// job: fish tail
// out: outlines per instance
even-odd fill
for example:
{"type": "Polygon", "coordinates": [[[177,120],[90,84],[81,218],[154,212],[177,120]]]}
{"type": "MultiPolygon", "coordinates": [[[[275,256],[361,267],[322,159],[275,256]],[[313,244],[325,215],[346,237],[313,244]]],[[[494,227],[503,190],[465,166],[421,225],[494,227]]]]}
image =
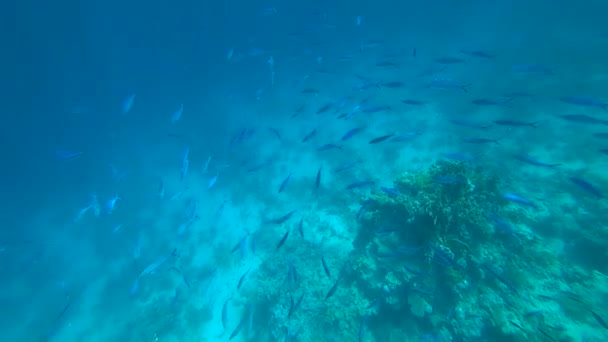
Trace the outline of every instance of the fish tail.
{"type": "Polygon", "coordinates": [[[539,125],[540,121],[535,121],[537,122],[533,122],[529,124],[530,126],[534,128],[538,128],[538,123],[539,125]]]}
{"type": "Polygon", "coordinates": [[[495,139],[493,142],[498,145],[502,145],[498,142],[504,138],[505,137],[500,137],[502,138],[495,139]]]}
{"type": "Polygon", "coordinates": [[[468,92],[467,86],[468,87],[472,84],[470,83],[468,84],[463,85],[460,87],[465,93],[469,93],[468,92]]]}

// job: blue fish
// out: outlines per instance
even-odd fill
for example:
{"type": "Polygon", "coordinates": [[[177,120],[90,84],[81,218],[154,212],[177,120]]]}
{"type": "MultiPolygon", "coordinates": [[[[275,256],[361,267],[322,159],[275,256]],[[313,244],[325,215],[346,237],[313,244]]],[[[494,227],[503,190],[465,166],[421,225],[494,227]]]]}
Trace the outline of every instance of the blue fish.
{"type": "Polygon", "coordinates": [[[341,139],[343,141],[345,141],[351,138],[355,135],[363,131],[365,127],[361,126],[352,129],[346,132],[341,139]]]}
{"type": "Polygon", "coordinates": [[[400,193],[397,189],[393,188],[385,187],[380,187],[380,190],[384,192],[390,196],[393,197],[399,196],[400,194],[400,193]]]}
{"type": "Polygon", "coordinates": [[[585,191],[590,193],[594,195],[599,198],[603,198],[604,196],[596,186],[583,179],[575,177],[569,177],[570,180],[576,185],[585,191]]]}
{"type": "Polygon", "coordinates": [[[279,188],[278,193],[280,193],[285,189],[289,182],[291,178],[292,174],[291,171],[288,176],[284,179],[279,188]]]}
{"type": "Polygon", "coordinates": [[[608,103],[600,100],[596,98],[588,96],[566,96],[560,98],[560,101],[570,104],[587,107],[598,107],[608,112],[608,103]]]}
{"type": "Polygon", "coordinates": [[[72,151],[64,150],[56,150],[55,153],[56,157],[61,160],[70,160],[78,157],[84,154],[83,153],[83,152],[72,151]]]}
{"type": "Polygon", "coordinates": [[[115,210],[117,201],[122,199],[117,195],[119,194],[116,194],[113,198],[107,201],[106,204],[108,210],[108,214],[110,214],[115,210]]]}
{"type": "Polygon", "coordinates": [[[174,124],[178,122],[180,120],[183,113],[184,106],[182,105],[184,104],[180,104],[180,106],[172,115],[171,119],[171,123],[174,124]]]}
{"type": "Polygon", "coordinates": [[[531,207],[537,209],[539,208],[534,204],[534,203],[527,199],[519,195],[512,193],[505,193],[504,195],[503,193],[503,198],[516,203],[531,207]]]}
{"type": "Polygon", "coordinates": [[[136,94],[132,94],[125,98],[125,99],[122,104],[122,114],[125,115],[129,113],[132,109],[134,105],[135,97],[136,99],[136,94]]]}
{"type": "Polygon", "coordinates": [[[545,167],[554,168],[562,164],[551,164],[540,161],[528,155],[514,155],[515,159],[520,161],[531,165],[545,167]]]}
{"type": "Polygon", "coordinates": [[[363,187],[368,186],[375,184],[375,182],[370,180],[365,180],[363,181],[359,181],[349,184],[346,188],[346,190],[350,190],[363,187]]]}

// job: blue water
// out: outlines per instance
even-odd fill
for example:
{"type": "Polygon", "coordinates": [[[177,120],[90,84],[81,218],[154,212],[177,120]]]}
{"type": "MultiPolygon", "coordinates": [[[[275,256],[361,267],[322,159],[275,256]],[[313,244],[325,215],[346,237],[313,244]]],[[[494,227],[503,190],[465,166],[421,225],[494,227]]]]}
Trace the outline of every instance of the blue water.
{"type": "Polygon", "coordinates": [[[608,297],[608,201],[608,35],[606,2],[493,1],[237,1],[212,2],[21,2],[5,6],[2,57],[2,202],[0,240],[0,341],[608,341],[608,297]]]}

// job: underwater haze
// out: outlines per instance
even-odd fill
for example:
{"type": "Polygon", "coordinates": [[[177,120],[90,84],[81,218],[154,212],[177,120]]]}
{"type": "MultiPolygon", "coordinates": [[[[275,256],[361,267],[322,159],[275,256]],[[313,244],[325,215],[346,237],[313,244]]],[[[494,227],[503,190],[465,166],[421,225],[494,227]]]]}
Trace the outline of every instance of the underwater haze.
{"type": "Polygon", "coordinates": [[[601,342],[608,339],[608,2],[531,0],[325,1],[121,1],[17,2],[3,6],[2,99],[3,181],[0,240],[0,341],[121,342],[174,341],[415,342],[518,341],[601,342]]]}

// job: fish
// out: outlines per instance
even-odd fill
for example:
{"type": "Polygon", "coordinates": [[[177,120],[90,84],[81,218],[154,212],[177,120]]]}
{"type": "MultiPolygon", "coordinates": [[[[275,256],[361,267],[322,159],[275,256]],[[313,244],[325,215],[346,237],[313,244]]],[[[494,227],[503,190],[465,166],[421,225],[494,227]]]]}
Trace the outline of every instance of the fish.
{"type": "Polygon", "coordinates": [[[322,152],[320,151],[325,151],[335,149],[343,150],[343,146],[342,145],[338,145],[331,143],[327,143],[329,144],[325,144],[317,148],[317,151],[322,152]]]}
{"type": "Polygon", "coordinates": [[[206,174],[208,172],[208,168],[213,156],[211,154],[207,159],[204,165],[203,169],[203,173],[206,174]]]}
{"type": "Polygon", "coordinates": [[[132,109],[134,105],[136,97],[136,94],[130,94],[130,95],[126,97],[123,101],[121,111],[122,109],[122,114],[125,115],[129,113],[132,109]]]}
{"type": "Polygon", "coordinates": [[[563,96],[565,97],[560,97],[559,101],[566,103],[586,107],[598,107],[608,112],[608,102],[605,102],[593,97],[589,96],[563,96]]]}
{"type": "Polygon", "coordinates": [[[168,260],[168,256],[163,256],[158,259],[150,264],[143,270],[140,272],[139,276],[140,278],[146,275],[154,274],[158,268],[162,265],[168,260]]]}
{"type": "MultiPolygon", "coordinates": [[[[304,293],[299,297],[298,301],[295,304],[290,307],[290,312],[288,316],[288,320],[294,312],[295,313],[301,304],[304,297],[304,293]]],[[[292,298],[292,305],[293,303],[293,296],[292,298]]]]}
{"type": "Polygon", "coordinates": [[[243,283],[246,277],[251,270],[250,268],[249,270],[248,270],[241,276],[237,285],[237,290],[239,290],[243,283]]]}
{"type": "Polygon", "coordinates": [[[294,311],[295,305],[294,301],[293,296],[294,295],[290,294],[290,306],[287,318],[290,319],[290,318],[294,311]]]}
{"type": "Polygon", "coordinates": [[[112,233],[115,234],[121,231],[123,227],[123,224],[119,224],[117,225],[113,228],[112,233]]]}
{"type": "Polygon", "coordinates": [[[289,235],[290,231],[290,229],[289,228],[277,245],[277,249],[279,249],[283,246],[287,239],[289,235]]]}
{"type": "Polygon", "coordinates": [[[597,187],[589,182],[581,178],[575,177],[569,177],[569,180],[573,182],[576,185],[585,191],[594,195],[599,198],[603,198],[604,196],[603,195],[597,187]]]}
{"type": "Polygon", "coordinates": [[[378,89],[380,89],[380,83],[378,82],[374,82],[370,80],[365,80],[364,82],[356,84],[356,85],[352,87],[353,91],[360,91],[358,92],[364,91],[375,88],[378,89]]]}
{"type": "Polygon", "coordinates": [[[211,189],[217,182],[219,174],[219,171],[218,173],[208,181],[208,189],[211,189]]]}
{"type": "Polygon", "coordinates": [[[183,104],[180,104],[179,108],[172,114],[171,119],[171,123],[174,124],[178,122],[181,119],[183,112],[184,107],[183,104]]]}
{"type": "Polygon", "coordinates": [[[305,105],[302,105],[299,107],[291,113],[290,119],[293,119],[301,114],[305,108],[305,105]]]}
{"type": "Polygon", "coordinates": [[[481,58],[488,59],[493,59],[497,56],[496,54],[492,54],[479,50],[460,50],[460,53],[464,54],[468,56],[481,58]]]}
{"type": "Polygon", "coordinates": [[[260,15],[264,16],[268,16],[277,14],[278,12],[278,10],[274,7],[265,7],[260,11],[260,15]]]}
{"type": "Polygon", "coordinates": [[[132,285],[130,289],[130,294],[131,296],[135,296],[137,294],[139,287],[139,285],[140,277],[137,277],[132,285]]]}
{"type": "Polygon", "coordinates": [[[106,206],[108,211],[108,214],[112,214],[116,207],[116,204],[118,200],[122,200],[122,199],[118,194],[114,194],[116,195],[111,199],[106,202],[106,206]]]}
{"type": "Polygon", "coordinates": [[[537,330],[540,332],[551,341],[556,342],[557,342],[555,338],[554,338],[550,335],[544,330],[539,326],[537,326],[537,330]]]}
{"type": "Polygon", "coordinates": [[[421,135],[420,133],[416,132],[405,132],[407,133],[402,133],[398,135],[393,137],[390,141],[390,142],[394,143],[407,141],[412,139],[413,138],[418,136],[421,135]]]}
{"type": "Polygon", "coordinates": [[[292,210],[292,211],[280,217],[273,219],[267,220],[266,223],[281,224],[283,223],[293,216],[293,214],[298,210],[292,210]]]}
{"type": "Polygon", "coordinates": [[[323,267],[325,272],[329,279],[330,278],[331,278],[330,270],[325,260],[324,256],[321,256],[321,259],[323,267]]]}
{"type": "Polygon", "coordinates": [[[596,133],[592,135],[595,137],[601,139],[608,139],[608,133],[604,132],[602,133],[596,133]]]}
{"type": "Polygon", "coordinates": [[[331,102],[326,104],[317,110],[316,114],[321,114],[327,111],[331,108],[332,104],[331,102]]]}
{"type": "Polygon", "coordinates": [[[478,129],[485,129],[493,127],[492,125],[485,125],[476,123],[471,121],[467,121],[456,119],[451,119],[447,121],[453,124],[464,127],[478,129]]]}
{"type": "Polygon", "coordinates": [[[428,68],[425,69],[416,75],[418,77],[427,77],[435,75],[444,71],[447,69],[448,65],[443,65],[439,64],[441,66],[437,67],[438,64],[433,64],[428,68]]]}
{"type": "Polygon", "coordinates": [[[516,99],[519,98],[526,98],[531,100],[534,99],[535,96],[529,93],[525,92],[524,92],[514,91],[516,92],[512,92],[504,93],[502,96],[506,98],[516,99]]]}
{"type": "Polygon", "coordinates": [[[392,197],[395,197],[400,195],[401,194],[398,190],[394,188],[384,187],[380,187],[380,190],[392,197]]]}
{"type": "Polygon", "coordinates": [[[362,315],[360,319],[359,329],[358,338],[359,342],[363,342],[365,338],[366,330],[366,323],[369,316],[366,315],[362,315]]]}
{"type": "Polygon", "coordinates": [[[510,289],[511,291],[517,295],[519,295],[518,291],[517,290],[512,283],[505,278],[503,276],[499,274],[488,265],[484,264],[479,265],[491,274],[510,289]]]}
{"type": "Polygon", "coordinates": [[[390,111],[392,110],[391,106],[385,105],[379,105],[381,106],[376,106],[366,107],[362,110],[363,112],[368,114],[377,113],[383,111],[390,111]]]}
{"type": "Polygon", "coordinates": [[[475,161],[476,157],[472,155],[467,153],[453,152],[449,152],[445,153],[442,153],[441,156],[448,159],[459,161],[463,161],[468,162],[475,161]]]}
{"type": "Polygon", "coordinates": [[[522,326],[515,322],[511,320],[509,322],[516,327],[522,331],[525,332],[525,330],[522,326]]]}
{"type": "Polygon", "coordinates": [[[327,293],[325,297],[325,300],[329,299],[330,297],[334,295],[337,290],[339,285],[340,279],[338,279],[335,283],[330,289],[327,293]]]}
{"type": "Polygon", "coordinates": [[[542,315],[545,311],[541,309],[536,309],[538,310],[533,310],[526,312],[523,316],[524,318],[528,318],[538,316],[542,316],[542,315]]]}
{"type": "Polygon", "coordinates": [[[296,284],[298,279],[297,271],[295,265],[294,265],[292,260],[290,260],[288,266],[287,282],[290,284],[296,284]]]}
{"type": "Polygon", "coordinates": [[[251,173],[256,172],[271,164],[272,162],[273,161],[269,159],[269,160],[262,162],[246,170],[248,171],[246,172],[251,173]]]}
{"type": "Polygon", "coordinates": [[[246,242],[249,235],[246,235],[236,244],[235,245],[231,251],[232,254],[238,250],[243,250],[246,245],[246,242]]]}
{"type": "Polygon", "coordinates": [[[272,127],[269,127],[269,129],[275,136],[279,141],[282,141],[282,138],[280,132],[276,129],[272,127]]]}
{"type": "Polygon", "coordinates": [[[336,173],[340,173],[348,170],[353,168],[354,167],[358,164],[362,163],[362,160],[358,159],[359,160],[354,160],[343,164],[337,168],[335,170],[336,173]]]}
{"type": "Polygon", "coordinates": [[[316,135],[317,133],[316,128],[309,133],[302,139],[302,143],[304,143],[308,141],[316,135]]]}
{"type": "Polygon", "coordinates": [[[517,154],[512,156],[517,160],[531,165],[545,167],[554,168],[563,164],[553,164],[542,162],[528,155],[524,155],[517,154]]]}
{"type": "Polygon", "coordinates": [[[312,95],[317,96],[319,95],[319,91],[315,89],[308,88],[301,91],[301,94],[308,95],[312,95]]]}
{"type": "Polygon", "coordinates": [[[179,191],[173,195],[171,196],[170,201],[175,201],[181,199],[186,191],[190,188],[188,187],[187,187],[183,190],[179,191]]]}
{"type": "Polygon", "coordinates": [[[187,147],[184,153],[184,155],[182,159],[182,163],[180,171],[180,180],[184,181],[183,180],[186,176],[188,172],[189,164],[189,157],[190,147],[187,147]]]}
{"type": "Polygon", "coordinates": [[[523,197],[519,195],[512,193],[506,193],[501,196],[505,199],[510,201],[537,209],[539,208],[532,202],[530,200],[523,197]]]}
{"type": "Polygon", "coordinates": [[[593,311],[591,311],[592,316],[593,316],[596,320],[603,328],[608,329],[608,325],[603,319],[603,318],[593,311]]]}
{"type": "Polygon", "coordinates": [[[229,297],[225,302],[222,307],[222,324],[225,330],[227,328],[228,322],[228,306],[229,302],[232,298],[233,297],[229,297]]]}
{"type": "Polygon", "coordinates": [[[369,144],[374,144],[379,143],[388,139],[394,136],[396,132],[393,132],[393,133],[378,137],[373,139],[369,141],[369,144]]]}
{"type": "Polygon", "coordinates": [[[279,188],[278,193],[280,193],[285,190],[285,189],[289,183],[290,179],[291,179],[292,173],[290,172],[288,176],[284,179],[279,188]]]}
{"type": "Polygon", "coordinates": [[[482,98],[480,99],[475,99],[470,102],[473,104],[479,106],[509,106],[509,102],[513,99],[511,98],[504,100],[498,100],[492,99],[482,98]]]}
{"type": "Polygon", "coordinates": [[[608,125],[608,120],[605,120],[599,119],[585,115],[579,114],[574,114],[572,115],[559,115],[558,117],[568,121],[582,123],[595,124],[599,124],[608,125]]]}
{"type": "Polygon", "coordinates": [[[163,200],[165,196],[165,187],[164,182],[161,178],[158,192],[158,196],[160,200],[163,200]]]}
{"type": "Polygon", "coordinates": [[[362,181],[357,181],[350,184],[344,189],[349,190],[350,190],[363,187],[368,186],[375,184],[375,182],[370,180],[364,180],[362,181]]]}
{"type": "Polygon", "coordinates": [[[303,223],[303,216],[300,221],[298,226],[298,230],[299,232],[301,237],[304,238],[303,223]]]}
{"type": "Polygon", "coordinates": [[[201,219],[200,218],[198,215],[193,215],[193,216],[186,221],[187,222],[182,223],[178,229],[178,235],[181,235],[190,227],[196,222],[201,219]]]}
{"type": "Polygon", "coordinates": [[[361,127],[358,127],[351,129],[344,134],[341,139],[341,141],[345,141],[350,139],[351,138],[355,135],[363,131],[366,128],[363,126],[359,126],[361,127]]]}
{"type": "Polygon", "coordinates": [[[382,61],[375,64],[377,67],[390,68],[398,68],[399,66],[399,65],[391,61],[382,61]]]}
{"type": "Polygon", "coordinates": [[[57,159],[62,160],[71,160],[83,155],[84,153],[85,152],[77,151],[73,151],[65,150],[57,149],[59,150],[55,150],[55,155],[57,159]]]}
{"type": "Polygon", "coordinates": [[[480,138],[467,138],[469,139],[464,139],[463,142],[468,143],[475,144],[479,144],[494,143],[498,145],[500,145],[499,141],[503,138],[494,139],[480,138]]]}
{"type": "Polygon", "coordinates": [[[434,183],[446,185],[451,184],[455,184],[464,183],[466,182],[466,178],[462,176],[452,175],[437,175],[430,180],[434,183]]]}
{"type": "Polygon", "coordinates": [[[458,64],[463,63],[466,61],[464,59],[456,57],[445,57],[441,58],[437,58],[434,60],[436,63],[443,64],[458,64]]]}
{"type": "Polygon", "coordinates": [[[316,177],[315,186],[316,190],[317,189],[320,187],[321,181],[321,174],[322,168],[321,166],[318,170],[316,177]]]}
{"type": "Polygon", "coordinates": [[[555,75],[554,68],[543,65],[537,64],[519,64],[511,66],[511,72],[530,74],[538,74],[551,75],[555,75]]]}
{"type": "Polygon", "coordinates": [[[229,337],[229,340],[231,340],[237,336],[240,332],[245,324],[245,322],[246,314],[245,316],[244,314],[239,323],[235,328],[229,337]]]}
{"type": "Polygon", "coordinates": [[[492,122],[498,125],[506,126],[519,127],[526,126],[530,126],[534,128],[537,128],[537,123],[538,125],[539,121],[531,122],[525,122],[510,120],[493,120],[492,122]]]}
{"type": "Polygon", "coordinates": [[[440,247],[436,245],[431,245],[432,250],[433,249],[434,253],[434,257],[436,257],[440,259],[440,263],[447,266],[455,268],[458,268],[459,266],[454,258],[445,251],[440,247]]]}
{"type": "Polygon", "coordinates": [[[425,86],[428,88],[443,89],[459,89],[468,94],[468,88],[472,83],[463,83],[450,78],[435,78],[425,86]]]}
{"type": "Polygon", "coordinates": [[[426,102],[418,100],[406,99],[405,100],[401,100],[401,102],[408,105],[419,106],[425,105],[428,103],[426,102]]]}
{"type": "Polygon", "coordinates": [[[400,81],[387,81],[389,82],[384,82],[380,84],[380,86],[388,88],[400,88],[405,87],[406,84],[400,81]]]}

